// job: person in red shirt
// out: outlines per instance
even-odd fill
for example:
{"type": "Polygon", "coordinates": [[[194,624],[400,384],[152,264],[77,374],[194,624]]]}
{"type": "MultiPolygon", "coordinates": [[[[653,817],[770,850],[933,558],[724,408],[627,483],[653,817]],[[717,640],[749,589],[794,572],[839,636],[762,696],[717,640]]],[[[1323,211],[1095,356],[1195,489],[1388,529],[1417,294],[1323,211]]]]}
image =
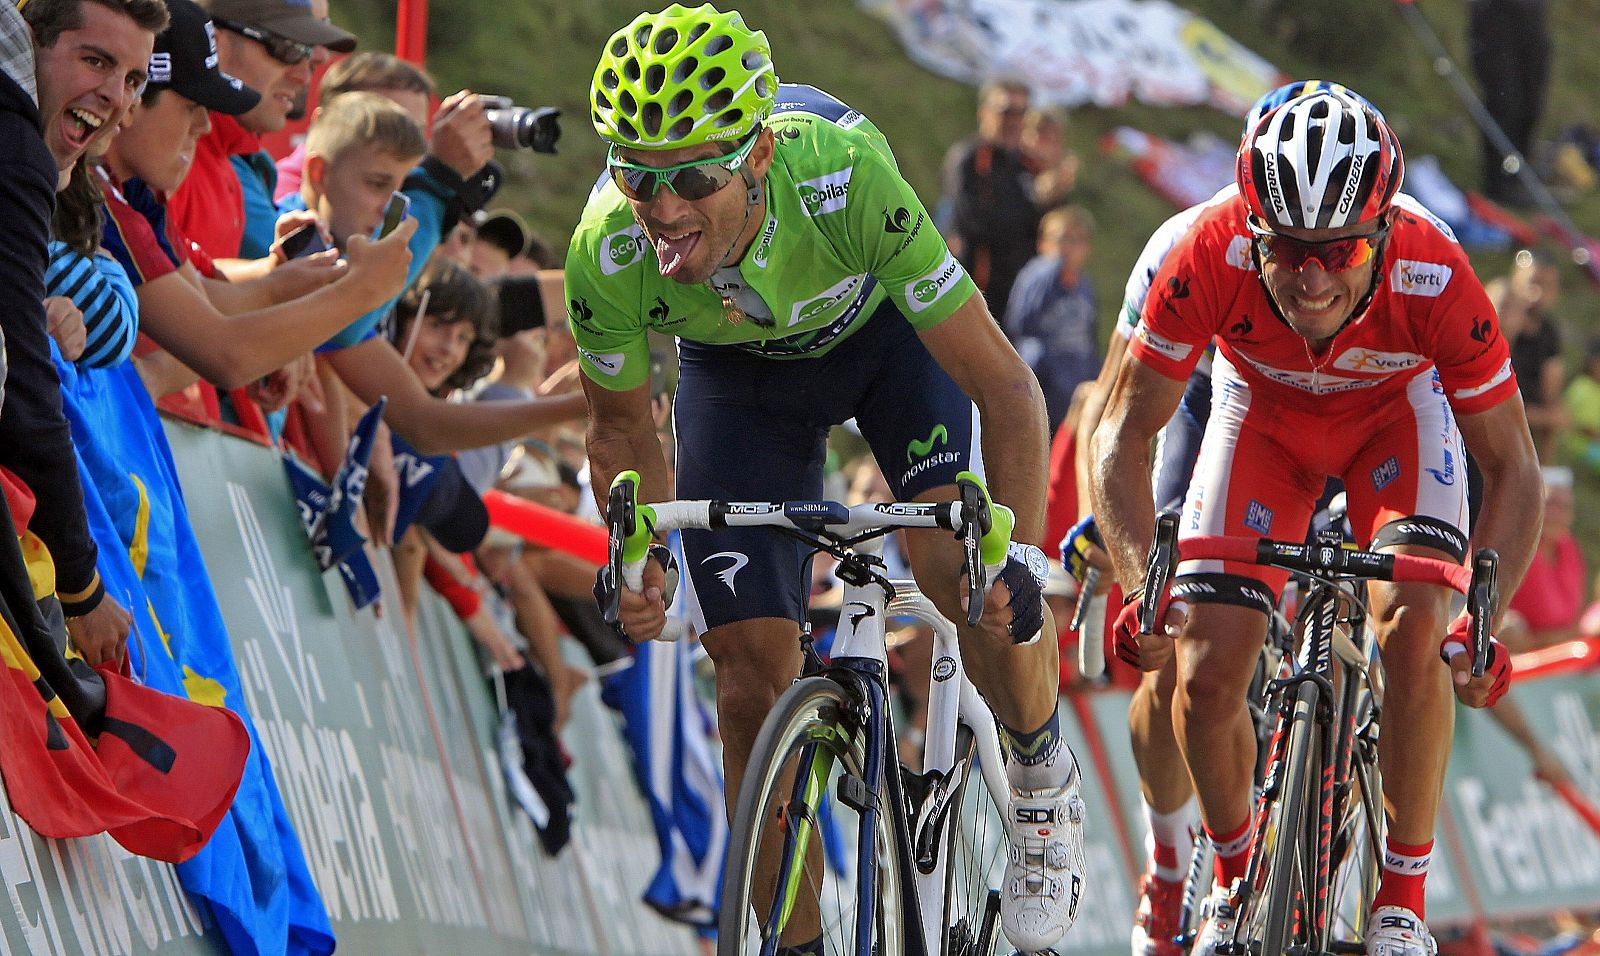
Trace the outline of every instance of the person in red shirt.
{"type": "MultiPolygon", "coordinates": [[[[1353,530],[1372,547],[1461,561],[1467,550],[1465,442],[1483,469],[1484,506],[1473,544],[1499,550],[1502,594],[1512,594],[1526,571],[1540,519],[1540,501],[1523,493],[1540,475],[1508,351],[1482,287],[1449,232],[1421,205],[1398,196],[1404,158],[1386,121],[1349,95],[1332,89],[1292,100],[1261,118],[1240,145],[1236,198],[1209,207],[1163,261],[1090,448],[1093,507],[1122,586],[1137,596],[1154,527],[1149,443],[1178,405],[1187,377],[1209,342],[1216,341],[1213,407],[1184,509],[1180,535],[1259,535],[1301,541],[1326,476],[1344,480],[1353,530]]],[[[1151,670],[1177,655],[1174,731],[1197,792],[1205,826],[1218,851],[1217,879],[1193,953],[1205,956],[1232,933],[1237,914],[1228,891],[1248,860],[1254,743],[1244,697],[1283,575],[1251,565],[1188,561],[1180,566],[1158,634],[1139,635],[1136,601],[1126,604],[1114,630],[1119,654],[1151,670]]],[[[1430,956],[1437,950],[1424,922],[1423,889],[1450,740],[1451,692],[1473,707],[1492,703],[1504,686],[1510,656],[1496,643],[1486,675],[1469,678],[1464,617],[1449,619],[1450,592],[1430,585],[1374,585],[1369,598],[1389,684],[1380,757],[1390,818],[1385,866],[1367,941],[1369,955],[1430,956]]]]}

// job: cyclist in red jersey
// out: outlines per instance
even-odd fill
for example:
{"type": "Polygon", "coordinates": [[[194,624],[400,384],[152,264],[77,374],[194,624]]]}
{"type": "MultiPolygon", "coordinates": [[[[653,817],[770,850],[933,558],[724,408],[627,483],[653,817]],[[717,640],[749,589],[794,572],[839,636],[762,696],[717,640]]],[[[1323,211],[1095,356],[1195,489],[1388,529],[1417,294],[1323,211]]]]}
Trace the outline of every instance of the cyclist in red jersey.
{"type": "MultiPolygon", "coordinates": [[[[1344,479],[1352,527],[1375,548],[1461,561],[1467,553],[1468,518],[1463,438],[1484,471],[1484,506],[1473,544],[1499,550],[1502,595],[1513,594],[1529,562],[1541,515],[1536,456],[1496,316],[1463,252],[1424,207],[1398,195],[1404,164],[1396,136],[1380,117],[1344,92],[1324,91],[1293,100],[1258,120],[1239,149],[1238,197],[1207,209],[1168,257],[1157,275],[1092,444],[1091,488],[1097,519],[1122,584],[1137,597],[1153,528],[1149,442],[1177,406],[1189,373],[1209,342],[1216,341],[1212,411],[1184,508],[1180,536],[1256,534],[1291,540],[1302,538],[1326,476],[1344,479]]],[[[1119,652],[1152,670],[1177,654],[1174,728],[1217,853],[1217,887],[1202,906],[1205,921],[1193,952],[1205,956],[1232,933],[1236,913],[1228,892],[1248,859],[1254,743],[1243,698],[1284,573],[1220,561],[1181,564],[1157,635],[1138,635],[1137,602],[1127,604],[1114,629],[1119,652]]],[[[1450,619],[1450,592],[1421,584],[1374,584],[1369,596],[1389,684],[1380,754],[1388,813],[1387,852],[1366,950],[1375,956],[1431,956],[1437,950],[1424,922],[1423,892],[1453,721],[1450,688],[1466,704],[1485,707],[1503,692],[1510,665],[1503,646],[1492,645],[1489,672],[1470,679],[1465,615],[1450,619]]]]}

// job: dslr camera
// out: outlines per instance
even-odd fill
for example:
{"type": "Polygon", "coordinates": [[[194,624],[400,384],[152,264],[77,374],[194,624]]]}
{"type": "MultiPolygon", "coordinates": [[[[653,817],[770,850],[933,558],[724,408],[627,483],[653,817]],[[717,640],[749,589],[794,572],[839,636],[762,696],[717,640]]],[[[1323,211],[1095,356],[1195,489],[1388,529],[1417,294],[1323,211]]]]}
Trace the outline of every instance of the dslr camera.
{"type": "Polygon", "coordinates": [[[496,148],[507,149],[527,148],[535,152],[552,154],[556,152],[555,145],[561,135],[558,120],[562,110],[551,107],[532,108],[516,106],[510,96],[480,95],[485,108],[485,115],[491,127],[493,144],[496,148]]]}

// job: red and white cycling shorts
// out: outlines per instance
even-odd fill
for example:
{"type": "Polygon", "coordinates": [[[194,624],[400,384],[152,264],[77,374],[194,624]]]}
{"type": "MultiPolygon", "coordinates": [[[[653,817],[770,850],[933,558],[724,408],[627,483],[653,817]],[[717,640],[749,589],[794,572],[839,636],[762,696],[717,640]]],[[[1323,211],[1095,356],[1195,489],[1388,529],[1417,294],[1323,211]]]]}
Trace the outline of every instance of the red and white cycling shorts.
{"type": "MultiPolygon", "coordinates": [[[[1465,553],[1469,518],[1465,448],[1436,371],[1425,371],[1365,409],[1335,416],[1253,400],[1256,396],[1231,363],[1219,353],[1214,364],[1211,414],[1185,501],[1179,536],[1242,535],[1297,542],[1305,538],[1312,511],[1328,476],[1344,481],[1350,525],[1358,541],[1375,546],[1403,543],[1428,545],[1460,559],[1465,553]]],[[[1287,572],[1237,562],[1185,561],[1179,567],[1172,594],[1190,601],[1230,603],[1270,609],[1287,578],[1287,572]]]]}

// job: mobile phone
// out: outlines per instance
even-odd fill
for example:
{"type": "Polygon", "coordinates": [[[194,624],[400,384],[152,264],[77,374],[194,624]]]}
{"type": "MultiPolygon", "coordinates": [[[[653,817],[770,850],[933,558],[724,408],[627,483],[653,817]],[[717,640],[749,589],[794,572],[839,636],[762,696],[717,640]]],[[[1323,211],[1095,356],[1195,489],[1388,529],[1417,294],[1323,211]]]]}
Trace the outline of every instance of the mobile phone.
{"type": "Polygon", "coordinates": [[[385,209],[384,218],[376,238],[381,239],[389,235],[405,219],[408,214],[410,203],[409,197],[400,192],[393,192],[385,209]]]}
{"type": "Polygon", "coordinates": [[[526,330],[545,326],[546,319],[538,276],[532,275],[503,277],[498,283],[499,321],[499,334],[506,337],[526,330]]]}
{"type": "Polygon", "coordinates": [[[315,223],[307,223],[284,237],[279,245],[286,259],[294,259],[314,254],[330,248],[323,239],[315,223]]]}

